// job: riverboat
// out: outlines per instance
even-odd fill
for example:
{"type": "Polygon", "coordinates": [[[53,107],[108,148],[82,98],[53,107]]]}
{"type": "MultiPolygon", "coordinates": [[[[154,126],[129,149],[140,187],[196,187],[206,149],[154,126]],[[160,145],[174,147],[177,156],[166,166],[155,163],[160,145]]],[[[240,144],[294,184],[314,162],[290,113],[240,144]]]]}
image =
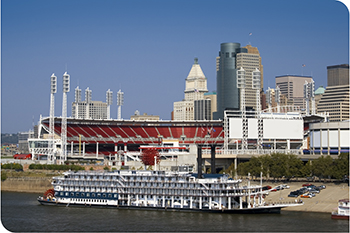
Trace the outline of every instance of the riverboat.
{"type": "Polygon", "coordinates": [[[204,174],[200,177],[194,173],[185,172],[126,170],[117,170],[112,172],[100,171],[68,171],[63,173],[63,176],[53,177],[52,181],[53,189],[47,191],[42,198],[40,195],[37,200],[43,205],[80,206],[91,207],[95,206],[113,208],[142,209],[164,210],[199,211],[234,213],[280,213],[281,208],[292,206],[298,206],[304,204],[301,200],[293,202],[267,203],[264,198],[268,191],[262,190],[262,185],[251,185],[248,179],[248,185],[243,185],[241,179],[233,179],[224,174],[204,174]]]}
{"type": "Polygon", "coordinates": [[[338,207],[337,211],[333,212],[332,213],[331,217],[333,218],[331,219],[349,219],[350,212],[349,211],[350,204],[349,203],[349,199],[343,199],[338,201],[338,207]]]}

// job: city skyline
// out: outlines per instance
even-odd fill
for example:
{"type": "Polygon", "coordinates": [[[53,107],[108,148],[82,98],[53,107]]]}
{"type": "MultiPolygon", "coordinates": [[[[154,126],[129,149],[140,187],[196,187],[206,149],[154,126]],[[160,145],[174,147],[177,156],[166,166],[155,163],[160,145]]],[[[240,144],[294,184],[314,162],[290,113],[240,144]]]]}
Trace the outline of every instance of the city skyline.
{"type": "Polygon", "coordinates": [[[49,116],[50,96],[50,75],[56,73],[58,86],[55,96],[55,116],[62,116],[62,75],[67,71],[71,79],[70,91],[68,95],[68,116],[71,116],[71,105],[74,100],[74,89],[78,86],[82,89],[91,88],[93,100],[105,101],[105,93],[109,88],[113,93],[114,103],[111,107],[111,118],[117,118],[116,92],[120,89],[125,93],[122,118],[127,119],[137,110],[153,115],[159,115],[162,120],[170,120],[174,102],[182,99],[186,79],[194,58],[198,57],[201,67],[207,78],[209,92],[216,90],[216,59],[220,50],[220,44],[228,42],[240,43],[242,47],[249,44],[259,49],[264,69],[264,90],[275,85],[275,77],[283,75],[301,75],[313,77],[316,87],[327,86],[327,66],[349,63],[348,45],[349,19],[347,8],[340,2],[328,0],[324,1],[259,1],[255,0],[241,1],[220,0],[216,1],[137,1],[89,1],[28,1],[20,0],[14,1],[2,0],[2,25],[1,120],[1,133],[14,133],[32,129],[33,119],[36,125],[40,115],[49,116]]]}

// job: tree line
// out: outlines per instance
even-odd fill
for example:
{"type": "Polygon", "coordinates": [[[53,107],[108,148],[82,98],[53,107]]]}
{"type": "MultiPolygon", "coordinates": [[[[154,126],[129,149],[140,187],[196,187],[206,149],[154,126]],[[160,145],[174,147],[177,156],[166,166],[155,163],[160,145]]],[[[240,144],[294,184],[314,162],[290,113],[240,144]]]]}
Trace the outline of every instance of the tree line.
{"type": "MultiPolygon", "coordinates": [[[[237,174],[241,176],[246,176],[249,172],[251,176],[260,177],[260,173],[267,178],[284,178],[289,179],[295,177],[313,177],[315,176],[321,179],[340,179],[348,178],[349,174],[349,153],[343,153],[339,155],[337,159],[332,159],[330,155],[320,157],[311,161],[311,160],[305,163],[296,156],[298,155],[290,154],[274,153],[270,155],[262,155],[257,157],[253,156],[248,162],[238,164],[237,169],[237,174]]],[[[232,165],[224,171],[229,174],[234,175],[234,164],[230,164],[232,165]]]]}
{"type": "Polygon", "coordinates": [[[29,167],[29,169],[47,170],[65,170],[63,171],[71,170],[76,171],[81,170],[85,170],[85,168],[81,166],[77,165],[70,165],[64,164],[60,165],[54,164],[30,164],[29,167]]]}

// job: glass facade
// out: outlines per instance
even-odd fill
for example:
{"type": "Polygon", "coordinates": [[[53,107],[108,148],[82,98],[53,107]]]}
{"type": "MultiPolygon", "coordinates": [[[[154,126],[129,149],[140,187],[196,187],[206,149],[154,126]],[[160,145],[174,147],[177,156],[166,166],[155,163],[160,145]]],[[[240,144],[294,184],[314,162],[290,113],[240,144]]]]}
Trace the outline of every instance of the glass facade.
{"type": "Polygon", "coordinates": [[[221,49],[219,53],[219,62],[217,72],[217,111],[215,115],[214,114],[214,119],[223,119],[224,111],[229,109],[233,110],[237,110],[240,108],[239,90],[236,84],[236,69],[237,71],[236,62],[236,57],[238,53],[247,53],[247,49],[241,47],[240,43],[221,43],[221,49]]]}

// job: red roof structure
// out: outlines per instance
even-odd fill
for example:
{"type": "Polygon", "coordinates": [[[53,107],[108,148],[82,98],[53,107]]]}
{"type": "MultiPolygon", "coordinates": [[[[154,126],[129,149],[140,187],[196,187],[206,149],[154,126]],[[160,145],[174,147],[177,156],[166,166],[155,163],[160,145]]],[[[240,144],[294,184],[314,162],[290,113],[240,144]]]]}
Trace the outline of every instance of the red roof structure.
{"type": "Polygon", "coordinates": [[[12,157],[15,159],[31,159],[32,155],[30,154],[16,154],[12,157]]]}

